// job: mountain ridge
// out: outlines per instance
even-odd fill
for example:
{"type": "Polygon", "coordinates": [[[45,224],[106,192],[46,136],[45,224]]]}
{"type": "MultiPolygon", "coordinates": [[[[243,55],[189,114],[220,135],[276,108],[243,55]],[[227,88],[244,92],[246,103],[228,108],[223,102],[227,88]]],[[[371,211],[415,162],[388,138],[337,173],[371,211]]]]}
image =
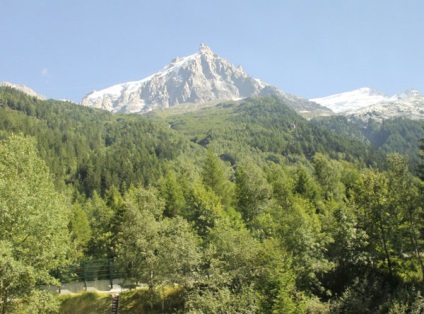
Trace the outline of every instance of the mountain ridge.
{"type": "Polygon", "coordinates": [[[332,95],[320,98],[309,99],[334,111],[336,115],[353,116],[365,120],[372,118],[376,120],[382,120],[397,117],[404,117],[412,119],[424,119],[424,95],[415,89],[411,89],[404,92],[388,96],[383,93],[367,87],[356,89],[356,90],[332,95]]]}

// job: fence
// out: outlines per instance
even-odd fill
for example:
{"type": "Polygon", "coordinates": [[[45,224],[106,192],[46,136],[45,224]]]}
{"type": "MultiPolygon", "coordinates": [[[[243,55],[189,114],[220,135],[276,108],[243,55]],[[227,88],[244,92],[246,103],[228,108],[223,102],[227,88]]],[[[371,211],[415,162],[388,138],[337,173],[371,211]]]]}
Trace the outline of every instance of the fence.
{"type": "Polygon", "coordinates": [[[61,269],[59,269],[52,275],[60,281],[60,287],[49,287],[50,290],[53,290],[59,293],[70,292],[68,293],[83,291],[81,290],[90,291],[90,290],[97,291],[111,291],[122,290],[121,287],[122,280],[120,278],[118,270],[113,259],[98,259],[94,260],[84,260],[74,265],[61,269]]]}
{"type": "Polygon", "coordinates": [[[97,259],[95,260],[84,260],[75,265],[70,266],[64,269],[58,269],[55,276],[61,283],[79,282],[98,280],[111,280],[119,278],[119,273],[117,268],[113,259],[97,259]]]}

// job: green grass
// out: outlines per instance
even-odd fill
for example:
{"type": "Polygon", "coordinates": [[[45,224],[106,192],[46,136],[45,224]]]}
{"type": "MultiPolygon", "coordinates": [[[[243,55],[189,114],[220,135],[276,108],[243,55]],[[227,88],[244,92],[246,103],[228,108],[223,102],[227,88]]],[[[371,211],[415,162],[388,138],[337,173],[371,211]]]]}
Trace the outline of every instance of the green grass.
{"type": "Polygon", "coordinates": [[[74,314],[79,313],[90,314],[94,314],[111,313],[112,298],[111,294],[103,293],[84,292],[84,293],[68,295],[62,295],[58,297],[61,302],[60,313],[63,314],[74,314]]]}
{"type": "MultiPolygon", "coordinates": [[[[165,287],[161,297],[160,292],[152,305],[149,301],[150,299],[147,289],[138,289],[120,293],[119,308],[119,314],[147,314],[174,313],[183,306],[183,289],[176,287],[165,287]]],[[[111,313],[112,297],[110,293],[101,293],[85,292],[80,294],[64,295],[58,297],[61,303],[60,314],[74,314],[78,313],[91,314],[96,314],[111,313]]]]}

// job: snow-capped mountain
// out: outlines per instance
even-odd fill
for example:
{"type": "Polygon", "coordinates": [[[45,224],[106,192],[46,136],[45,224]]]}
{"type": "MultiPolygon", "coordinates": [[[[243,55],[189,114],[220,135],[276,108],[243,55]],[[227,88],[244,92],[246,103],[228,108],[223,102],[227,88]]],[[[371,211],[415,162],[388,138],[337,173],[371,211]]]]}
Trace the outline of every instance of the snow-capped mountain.
{"type": "Polygon", "coordinates": [[[398,117],[403,117],[411,119],[424,119],[424,95],[420,94],[417,90],[411,90],[404,93],[394,95],[388,99],[371,105],[352,112],[348,112],[349,115],[355,116],[364,120],[368,120],[370,118],[377,120],[383,120],[398,117]]]}
{"type": "Polygon", "coordinates": [[[191,104],[208,103],[223,100],[236,100],[253,96],[277,95],[284,98],[287,104],[299,111],[310,112],[317,110],[331,114],[330,110],[303,98],[288,94],[258,79],[254,79],[246,74],[240,66],[237,67],[212,52],[208,46],[201,44],[198,52],[189,56],[181,58],[176,58],[167,66],[160,71],[144,79],[115,85],[99,91],[94,91],[85,96],[81,101],[82,105],[104,109],[116,113],[144,113],[156,109],[163,109],[183,104],[191,104]]]}
{"type": "Polygon", "coordinates": [[[335,113],[340,114],[348,112],[352,112],[360,109],[377,103],[385,100],[389,100],[390,98],[382,93],[366,87],[351,91],[333,95],[321,98],[309,99],[312,101],[322,105],[330,109],[335,113]]]}
{"type": "Polygon", "coordinates": [[[424,95],[420,94],[417,90],[411,90],[391,96],[387,96],[382,93],[369,88],[361,88],[356,90],[321,98],[310,99],[332,110],[337,114],[349,116],[354,116],[366,120],[370,118],[381,120],[396,117],[405,117],[413,119],[424,119],[424,95]]]}
{"type": "Polygon", "coordinates": [[[47,98],[44,96],[39,94],[32,89],[24,85],[18,84],[14,84],[9,82],[3,81],[4,82],[0,82],[0,87],[3,86],[13,88],[22,92],[30,96],[35,97],[41,100],[45,100],[47,98]]]}

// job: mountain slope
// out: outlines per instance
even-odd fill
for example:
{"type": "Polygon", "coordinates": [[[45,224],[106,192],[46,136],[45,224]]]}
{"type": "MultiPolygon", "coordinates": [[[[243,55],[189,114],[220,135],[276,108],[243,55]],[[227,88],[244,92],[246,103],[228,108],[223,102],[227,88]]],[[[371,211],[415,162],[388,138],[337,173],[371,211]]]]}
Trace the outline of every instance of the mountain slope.
{"type": "Polygon", "coordinates": [[[367,164],[373,163],[377,164],[381,158],[375,154],[372,148],[355,139],[339,136],[313,124],[300,116],[277,96],[269,96],[267,97],[253,97],[233,103],[225,102],[205,109],[178,115],[173,111],[158,112],[149,114],[150,116],[164,118],[169,124],[171,128],[183,134],[193,142],[203,146],[211,147],[216,152],[236,159],[240,156],[252,156],[260,153],[264,158],[275,161],[284,156],[290,160],[301,159],[311,159],[317,151],[339,159],[342,154],[346,160],[357,161],[367,164]]]}
{"type": "Polygon", "coordinates": [[[311,159],[316,152],[321,152],[340,159],[342,154],[348,161],[358,161],[364,164],[378,164],[380,157],[374,155],[371,147],[357,141],[335,135],[311,123],[297,114],[278,97],[274,96],[249,98],[235,102],[226,102],[200,110],[182,114],[175,110],[154,111],[146,115],[134,115],[112,114],[106,111],[80,106],[70,103],[52,100],[42,101],[10,88],[0,87],[0,135],[12,133],[22,133],[36,138],[41,156],[46,162],[58,185],[73,184],[81,192],[91,196],[94,191],[103,193],[113,185],[122,191],[132,184],[149,184],[156,181],[161,175],[165,164],[184,155],[197,160],[207,146],[228,159],[234,158],[237,160],[247,155],[260,160],[271,160],[279,163],[284,159],[294,162],[301,160],[311,159]]]}
{"type": "Polygon", "coordinates": [[[379,121],[395,118],[406,118],[416,120],[424,119],[424,95],[419,94],[416,90],[412,90],[402,94],[393,96],[388,99],[379,102],[358,110],[347,112],[349,114],[366,121],[371,118],[379,121]]]}
{"type": "Polygon", "coordinates": [[[201,44],[198,52],[189,56],[172,60],[171,64],[154,74],[139,81],[128,82],[115,85],[100,91],[95,91],[85,96],[82,101],[82,105],[104,109],[116,113],[144,113],[156,109],[164,109],[182,104],[191,104],[214,103],[224,100],[236,100],[253,96],[277,95],[285,99],[288,104],[299,111],[309,112],[319,110],[331,114],[329,110],[303,98],[287,94],[276,88],[258,79],[254,79],[246,74],[241,67],[237,67],[212,52],[208,46],[201,44]]]}
{"type": "Polygon", "coordinates": [[[161,174],[163,165],[194,145],[180,136],[163,121],[159,121],[136,115],[113,115],[107,111],[89,108],[62,101],[50,100],[42,101],[11,88],[0,87],[0,138],[12,133],[30,136],[36,139],[40,156],[46,163],[58,187],[62,188],[67,184],[73,184],[79,191],[91,196],[94,190],[103,193],[112,186],[123,189],[141,182],[147,184],[157,181],[161,174]]]}
{"type": "Polygon", "coordinates": [[[422,121],[414,120],[403,118],[393,118],[385,120],[381,123],[373,119],[365,121],[359,118],[342,116],[333,116],[331,117],[321,117],[311,120],[311,123],[324,128],[338,135],[354,138],[371,145],[375,149],[385,154],[398,153],[408,156],[410,168],[415,171],[420,161],[419,152],[420,139],[424,138],[424,131],[422,121]]]}
{"type": "Polygon", "coordinates": [[[46,97],[37,93],[37,92],[30,88],[24,85],[18,84],[14,84],[9,82],[3,81],[4,82],[0,82],[0,87],[9,87],[24,93],[30,96],[35,97],[38,99],[43,100],[47,99],[46,98],[46,97]]]}

